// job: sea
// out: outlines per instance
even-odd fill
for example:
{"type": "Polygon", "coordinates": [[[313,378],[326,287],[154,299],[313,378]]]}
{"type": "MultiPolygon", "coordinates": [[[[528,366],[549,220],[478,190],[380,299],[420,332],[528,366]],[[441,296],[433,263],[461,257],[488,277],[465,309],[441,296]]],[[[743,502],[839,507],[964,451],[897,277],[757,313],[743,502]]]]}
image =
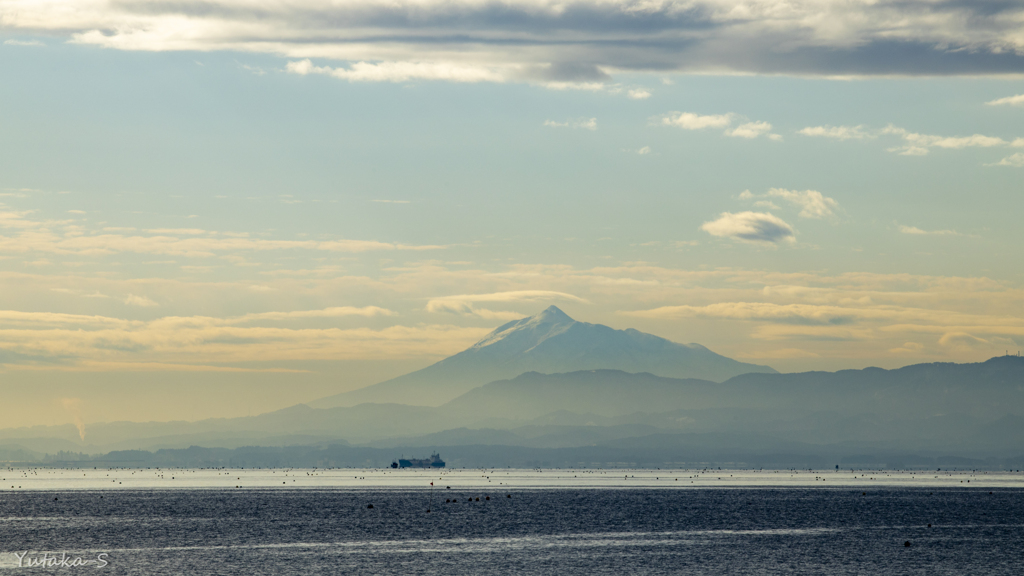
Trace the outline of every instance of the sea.
{"type": "Polygon", "coordinates": [[[173,574],[177,575],[444,574],[458,575],[729,574],[868,574],[975,575],[1024,573],[1024,474],[1018,472],[839,470],[729,470],[707,469],[645,470],[564,470],[142,469],[87,469],[7,468],[0,475],[0,574],[173,574]]]}

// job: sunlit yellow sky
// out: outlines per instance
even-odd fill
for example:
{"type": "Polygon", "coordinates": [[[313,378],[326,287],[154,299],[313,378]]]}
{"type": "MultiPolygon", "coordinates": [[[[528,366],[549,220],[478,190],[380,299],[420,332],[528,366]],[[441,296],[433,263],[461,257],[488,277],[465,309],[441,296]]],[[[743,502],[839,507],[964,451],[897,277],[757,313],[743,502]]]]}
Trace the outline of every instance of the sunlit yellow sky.
{"type": "Polygon", "coordinates": [[[260,413],[371,384],[427,365],[469,346],[498,325],[556,304],[577,320],[641,330],[784,371],[831,370],[940,361],[969,362],[1019,350],[1024,340],[1022,275],[1024,151],[1024,8],[1010,4],[738,1],[654,2],[292,2],[273,5],[245,0],[190,3],[0,0],[0,396],[4,427],[84,421],[195,419],[260,413]]]}

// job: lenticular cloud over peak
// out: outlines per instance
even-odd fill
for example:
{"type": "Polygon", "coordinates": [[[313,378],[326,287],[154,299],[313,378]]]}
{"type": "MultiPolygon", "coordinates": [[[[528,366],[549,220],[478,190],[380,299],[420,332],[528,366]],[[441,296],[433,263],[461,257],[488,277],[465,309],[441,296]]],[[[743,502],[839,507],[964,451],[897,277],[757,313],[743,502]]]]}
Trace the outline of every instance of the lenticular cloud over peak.
{"type": "Polygon", "coordinates": [[[346,80],[393,81],[398,77],[449,81],[528,82],[551,85],[604,83],[616,71],[785,73],[804,75],[888,75],[1011,74],[1024,72],[1024,38],[1018,33],[1024,5],[977,2],[795,0],[608,0],[558,1],[417,0],[332,2],[320,0],[268,3],[255,0],[162,1],[126,0],[120,2],[0,0],[0,26],[18,32],[62,35],[73,42],[126,50],[225,50],[275,54],[301,62],[311,58],[309,68],[346,80]],[[335,66],[340,61],[359,66],[335,66]]]}

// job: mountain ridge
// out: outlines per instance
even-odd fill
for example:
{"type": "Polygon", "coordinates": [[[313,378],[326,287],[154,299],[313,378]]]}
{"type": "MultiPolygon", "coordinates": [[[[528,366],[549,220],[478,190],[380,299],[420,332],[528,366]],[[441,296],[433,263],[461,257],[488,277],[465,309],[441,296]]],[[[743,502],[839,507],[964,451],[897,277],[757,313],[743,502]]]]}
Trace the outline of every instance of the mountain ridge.
{"type": "Polygon", "coordinates": [[[526,373],[474,389],[440,407],[377,404],[321,409],[299,405],[255,416],[187,422],[113,423],[87,425],[84,443],[74,425],[0,429],[0,450],[41,452],[173,448],[200,445],[226,447],[338,443],[342,441],[370,446],[458,443],[474,441],[478,431],[490,429],[490,442],[563,447],[610,441],[611,436],[642,435],[652,427],[665,434],[693,433],[766,434],[782,442],[831,443],[939,453],[1015,455],[1024,447],[1024,357],[995,357],[985,362],[964,364],[942,363],[916,364],[892,370],[878,368],[789,374],[744,374],[721,383],[695,379],[676,379],[612,370],[581,371],[559,374],[526,373]],[[534,440],[525,427],[544,427],[545,439],[534,440]]]}
{"type": "Polygon", "coordinates": [[[603,325],[576,321],[554,305],[537,314],[504,324],[467,349],[420,370],[361,389],[314,400],[309,405],[318,408],[353,406],[364,403],[396,402],[415,405],[438,406],[472,389],[497,380],[512,378],[525,372],[559,373],[595,369],[615,369],[630,372],[647,372],[666,377],[703,379],[720,382],[737,375],[750,372],[775,373],[770,367],[740,362],[715,353],[700,344],[681,344],[633,329],[618,330],[603,325]]]}

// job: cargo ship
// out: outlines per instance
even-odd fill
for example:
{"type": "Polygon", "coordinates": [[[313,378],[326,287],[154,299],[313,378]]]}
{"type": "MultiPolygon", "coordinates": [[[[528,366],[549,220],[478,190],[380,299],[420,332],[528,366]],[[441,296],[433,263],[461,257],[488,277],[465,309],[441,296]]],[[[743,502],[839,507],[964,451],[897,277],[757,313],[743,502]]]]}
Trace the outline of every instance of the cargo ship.
{"type": "Polygon", "coordinates": [[[445,467],[445,463],[440,457],[438,453],[434,453],[427,459],[407,459],[401,458],[391,464],[391,468],[441,468],[445,467]]]}

